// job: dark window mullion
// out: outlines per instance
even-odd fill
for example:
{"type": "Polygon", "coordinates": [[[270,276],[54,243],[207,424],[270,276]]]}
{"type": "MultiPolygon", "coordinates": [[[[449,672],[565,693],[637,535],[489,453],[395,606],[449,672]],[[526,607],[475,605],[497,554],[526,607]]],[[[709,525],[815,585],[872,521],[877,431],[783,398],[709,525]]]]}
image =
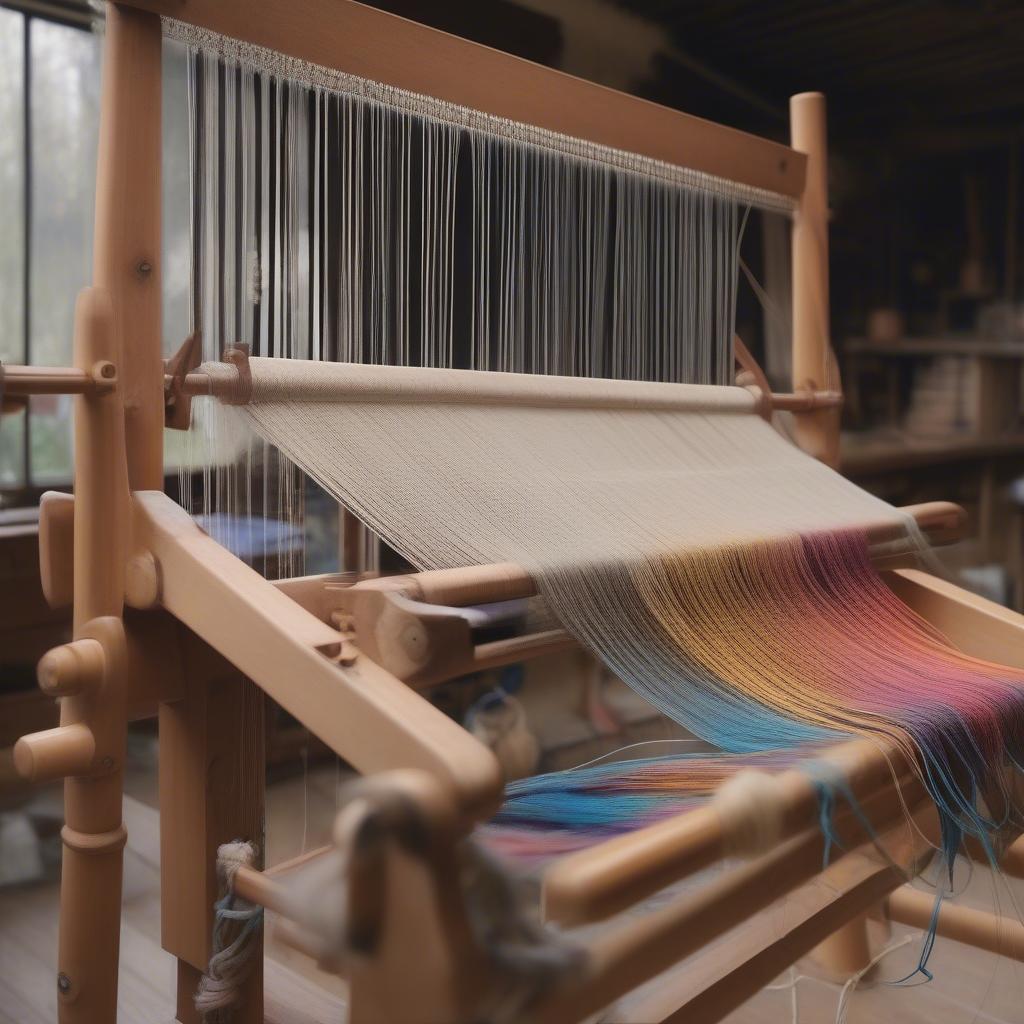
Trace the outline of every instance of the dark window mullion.
{"type": "MultiPolygon", "coordinates": [[[[32,104],[31,43],[32,18],[25,14],[23,29],[23,243],[23,363],[30,366],[32,361],[31,334],[31,268],[32,246],[32,125],[31,108],[32,104]]],[[[23,436],[24,485],[27,490],[32,487],[31,440],[32,403],[30,398],[26,406],[23,436]]]]}

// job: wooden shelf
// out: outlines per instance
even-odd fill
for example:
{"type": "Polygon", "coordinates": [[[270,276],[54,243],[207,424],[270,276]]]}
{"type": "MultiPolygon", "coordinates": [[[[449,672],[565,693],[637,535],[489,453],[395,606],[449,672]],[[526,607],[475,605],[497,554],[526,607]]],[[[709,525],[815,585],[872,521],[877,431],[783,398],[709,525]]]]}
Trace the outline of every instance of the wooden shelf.
{"type": "Polygon", "coordinates": [[[846,354],[872,354],[895,357],[921,357],[949,355],[1015,359],[1024,359],[1024,339],[1008,341],[966,334],[955,334],[946,336],[926,337],[911,337],[882,342],[860,337],[850,338],[845,341],[844,350],[846,354]]]}
{"type": "Polygon", "coordinates": [[[841,442],[840,470],[846,476],[862,476],[874,473],[968,460],[1017,455],[1024,457],[1024,431],[989,436],[969,434],[932,438],[917,437],[892,431],[859,434],[845,433],[841,442]]]}

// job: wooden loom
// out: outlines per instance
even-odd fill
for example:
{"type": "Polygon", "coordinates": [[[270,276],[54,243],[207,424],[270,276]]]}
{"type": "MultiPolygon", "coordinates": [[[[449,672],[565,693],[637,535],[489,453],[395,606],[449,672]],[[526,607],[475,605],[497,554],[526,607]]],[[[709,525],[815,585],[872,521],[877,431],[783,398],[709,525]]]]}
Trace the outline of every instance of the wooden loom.
{"type": "MultiPolygon", "coordinates": [[[[383,839],[355,856],[334,887],[348,890],[348,931],[360,955],[346,962],[352,1021],[470,1021],[482,995],[504,980],[472,929],[456,875],[458,842],[499,805],[504,781],[494,755],[416,691],[446,678],[552,651],[571,642],[558,632],[475,645],[470,620],[458,608],[532,594],[532,580],[517,566],[484,566],[342,585],[330,577],[268,582],[203,533],[163,492],[163,421],[180,420],[191,389],[185,361],[163,364],[160,331],[161,14],[355,75],[789,196],[798,202],[793,234],[793,393],[772,396],[749,359],[740,382],[760,388],[765,408],[791,410],[800,446],[832,464],[837,456],[838,409],[823,374],[829,357],[825,116],[820,94],[793,97],[791,148],[649,104],[345,0],[133,0],[107,7],[93,284],[78,297],[73,368],[6,367],[4,401],[46,392],[75,393],[75,496],[47,494],[41,508],[40,554],[45,592],[54,606],[74,605],[74,640],[41,660],[39,685],[61,700],[61,727],[22,738],[16,750],[17,769],[32,780],[66,779],[58,989],[61,1022],[104,1022],[116,1019],[122,847],[122,777],[128,720],[159,717],[162,941],[178,961],[178,1021],[198,1020],[191,996],[209,960],[217,846],[239,837],[262,840],[264,692],[370,779],[354,798],[364,816],[381,823],[383,839]]],[[[777,847],[650,914],[616,923],[588,942],[583,965],[537,996],[521,1019],[556,1022],[583,1019],[745,921],[742,938],[713,950],[639,1002],[633,1020],[717,1021],[813,947],[846,974],[868,959],[863,914],[887,900],[892,918],[922,925],[931,911],[899,886],[926,862],[930,847],[900,825],[908,807],[927,836],[936,817],[909,765],[886,762],[874,748],[851,742],[832,755],[892,859],[879,857],[853,813],[836,819],[846,853],[824,872],[816,794],[797,771],[776,777],[776,798],[783,839],[777,847]],[[756,912],[787,893],[793,909],[784,932],[756,912]]],[[[603,919],[730,854],[738,827],[711,805],[562,859],[544,878],[545,913],[552,920],[572,925],[603,919]]],[[[1024,668],[1024,619],[917,571],[894,569],[888,578],[896,594],[968,652],[1024,668]]],[[[309,869],[309,859],[287,871],[240,870],[235,891],[292,919],[291,940],[323,958],[328,950],[282,879],[309,869]]],[[[939,932],[1021,957],[1020,935],[1000,946],[996,919],[943,911],[939,932]]],[[[912,510],[935,543],[955,539],[964,524],[956,506],[932,505],[912,510]]],[[[254,971],[235,1020],[262,1021],[262,975],[254,971]]],[[[1017,874],[1024,855],[1010,845],[1004,867],[1017,874]]],[[[339,819],[339,838],[352,818],[351,804],[339,819]]]]}

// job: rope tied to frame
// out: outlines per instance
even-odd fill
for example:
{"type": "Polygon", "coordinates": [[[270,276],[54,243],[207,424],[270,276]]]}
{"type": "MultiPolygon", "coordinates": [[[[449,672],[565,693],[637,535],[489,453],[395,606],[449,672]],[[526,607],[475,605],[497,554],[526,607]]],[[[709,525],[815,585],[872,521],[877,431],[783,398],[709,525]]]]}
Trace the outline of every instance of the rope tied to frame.
{"type": "Polygon", "coordinates": [[[196,1008],[205,1024],[220,1024],[229,1020],[232,1011],[241,998],[243,987],[251,972],[261,948],[258,939],[263,920],[263,908],[237,896],[234,890],[235,877],[242,866],[252,866],[256,859],[256,847],[250,842],[236,841],[218,847],[217,870],[225,885],[225,894],[216,902],[212,941],[212,952],[207,971],[201,979],[194,1000],[196,1008]]]}

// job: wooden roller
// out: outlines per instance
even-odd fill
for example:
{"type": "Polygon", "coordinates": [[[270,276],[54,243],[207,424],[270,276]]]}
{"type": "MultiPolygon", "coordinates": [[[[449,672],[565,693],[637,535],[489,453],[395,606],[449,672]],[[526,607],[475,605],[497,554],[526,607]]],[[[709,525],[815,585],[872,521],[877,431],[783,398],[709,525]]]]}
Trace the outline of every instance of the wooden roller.
{"type": "MultiPolygon", "coordinates": [[[[356,584],[355,589],[397,592],[413,600],[431,604],[459,606],[490,603],[531,597],[537,594],[536,585],[527,570],[515,563],[497,563],[488,565],[432,570],[413,574],[368,580],[356,584]]],[[[907,506],[900,510],[912,517],[931,542],[937,544],[953,543],[963,536],[967,520],[966,510],[954,503],[941,501],[907,506]]],[[[870,543],[881,548],[901,538],[904,530],[900,522],[873,525],[866,528],[870,543]]],[[[886,559],[891,552],[881,551],[886,559]]]]}

